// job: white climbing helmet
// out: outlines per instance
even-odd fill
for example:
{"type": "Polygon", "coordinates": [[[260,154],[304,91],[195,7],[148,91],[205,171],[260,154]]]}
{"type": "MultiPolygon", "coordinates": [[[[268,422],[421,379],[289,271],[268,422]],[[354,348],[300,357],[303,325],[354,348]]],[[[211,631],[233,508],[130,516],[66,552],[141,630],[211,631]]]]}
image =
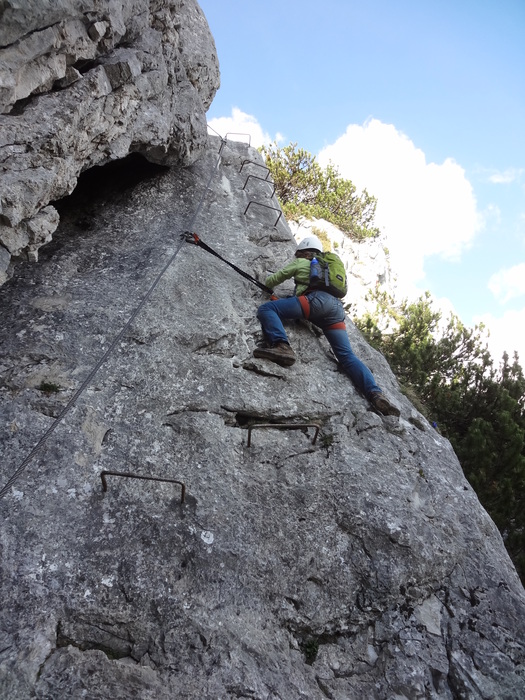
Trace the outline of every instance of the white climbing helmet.
{"type": "Polygon", "coordinates": [[[314,235],[310,235],[300,241],[297,247],[297,251],[306,250],[314,250],[318,252],[323,252],[323,246],[319,238],[314,235]]]}

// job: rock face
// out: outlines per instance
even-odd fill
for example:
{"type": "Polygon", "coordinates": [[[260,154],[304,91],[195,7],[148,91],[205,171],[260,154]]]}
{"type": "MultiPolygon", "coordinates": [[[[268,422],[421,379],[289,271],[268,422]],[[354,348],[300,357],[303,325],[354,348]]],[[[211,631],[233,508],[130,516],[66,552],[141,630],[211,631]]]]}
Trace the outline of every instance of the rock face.
{"type": "Polygon", "coordinates": [[[245,271],[263,276],[293,256],[293,233],[275,211],[266,185],[247,175],[258,174],[259,155],[244,144],[226,144],[219,163],[217,139],[211,139],[206,154],[189,168],[173,168],[124,192],[105,187],[99,198],[59,203],[61,222],[52,242],[42,250],[39,265],[18,264],[13,277],[0,290],[2,332],[0,336],[1,542],[0,697],[12,700],[69,698],[154,700],[220,698],[339,700],[516,699],[525,697],[525,594],[495,527],[465,479],[450,445],[403,397],[384,359],[348,324],[352,345],[403,411],[400,419],[377,416],[339,370],[324,339],[305,323],[290,326],[290,339],[300,359],[288,369],[251,357],[260,332],[254,313],[264,294],[209,253],[178,239],[187,228],[245,271]],[[180,484],[106,475],[107,492],[101,488],[103,471],[176,480],[186,486],[183,504],[180,484]]]}
{"type": "Polygon", "coordinates": [[[36,261],[39,248],[50,240],[60,220],[52,203],[72,191],[82,170],[122,158],[131,152],[140,153],[153,163],[189,165],[200,154],[206,139],[206,112],[219,85],[219,71],[214,42],[203,14],[195,0],[5,0],[0,3],[0,285],[6,280],[12,255],[36,261]]]}

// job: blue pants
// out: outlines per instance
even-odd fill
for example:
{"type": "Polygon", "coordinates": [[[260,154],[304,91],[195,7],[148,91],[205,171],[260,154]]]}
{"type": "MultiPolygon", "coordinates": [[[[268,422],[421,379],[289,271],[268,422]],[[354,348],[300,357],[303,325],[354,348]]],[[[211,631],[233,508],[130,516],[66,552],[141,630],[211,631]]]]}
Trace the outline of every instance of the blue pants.
{"type": "MultiPolygon", "coordinates": [[[[345,327],[329,328],[335,324],[342,324],[345,320],[345,314],[341,301],[327,292],[317,291],[306,294],[310,308],[310,314],[308,320],[321,329],[328,341],[338,361],[355,386],[365,397],[369,397],[372,392],[382,391],[377,385],[371,372],[361,360],[354,354],[345,327]]],[[[266,338],[271,345],[280,342],[289,343],[282,321],[287,320],[297,320],[305,318],[302,306],[298,298],[294,296],[266,302],[258,308],[257,315],[266,338]]]]}

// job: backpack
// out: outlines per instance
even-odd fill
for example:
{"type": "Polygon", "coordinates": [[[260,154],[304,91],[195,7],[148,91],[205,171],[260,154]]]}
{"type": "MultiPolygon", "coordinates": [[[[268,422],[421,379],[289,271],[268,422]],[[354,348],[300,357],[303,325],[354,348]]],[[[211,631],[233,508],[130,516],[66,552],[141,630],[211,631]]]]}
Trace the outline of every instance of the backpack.
{"type": "Polygon", "coordinates": [[[346,271],[343,263],[341,259],[336,253],[328,252],[316,253],[316,257],[321,267],[321,278],[310,279],[310,285],[309,289],[313,289],[328,292],[338,298],[343,298],[347,292],[347,286],[346,271]]]}

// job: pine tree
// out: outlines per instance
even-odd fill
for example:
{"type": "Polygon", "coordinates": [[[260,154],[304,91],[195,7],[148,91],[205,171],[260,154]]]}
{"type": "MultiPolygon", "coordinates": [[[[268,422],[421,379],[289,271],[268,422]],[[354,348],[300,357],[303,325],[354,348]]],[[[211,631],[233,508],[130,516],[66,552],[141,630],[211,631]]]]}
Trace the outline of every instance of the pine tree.
{"type": "Polygon", "coordinates": [[[335,166],[330,163],[324,170],[317,162],[315,157],[294,143],[282,148],[273,143],[260,149],[276,187],[276,193],[286,218],[296,220],[302,216],[313,218],[323,218],[337,226],[354,240],[379,236],[379,230],[373,225],[377,201],[364,190],[359,196],[352,182],[341,177],[335,166]]]}

